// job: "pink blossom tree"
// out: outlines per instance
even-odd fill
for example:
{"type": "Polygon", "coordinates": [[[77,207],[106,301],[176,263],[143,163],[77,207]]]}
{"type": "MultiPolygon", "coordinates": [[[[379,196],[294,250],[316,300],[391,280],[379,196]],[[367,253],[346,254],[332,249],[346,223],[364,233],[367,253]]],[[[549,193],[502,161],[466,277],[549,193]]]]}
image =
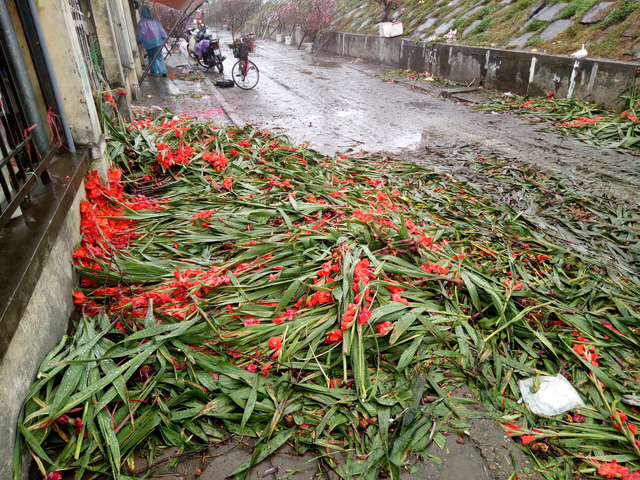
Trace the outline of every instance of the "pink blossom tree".
{"type": "Polygon", "coordinates": [[[298,23],[303,31],[303,36],[300,45],[307,39],[313,42],[317,39],[318,35],[324,36],[331,32],[337,15],[340,11],[342,7],[342,0],[298,0],[298,23]]]}
{"type": "Polygon", "coordinates": [[[282,10],[281,5],[288,0],[271,0],[263,5],[259,11],[257,17],[259,24],[266,25],[266,30],[263,38],[270,38],[276,31],[283,31],[286,24],[285,20],[282,16],[282,10]],[[268,31],[273,28],[270,33],[268,31]]]}
{"type": "Polygon", "coordinates": [[[235,36],[252,16],[256,14],[260,8],[262,4],[261,0],[218,0],[214,7],[217,14],[217,17],[225,21],[231,27],[232,37],[235,41],[235,36]]]}
{"type": "Polygon", "coordinates": [[[382,15],[382,21],[385,22],[389,21],[392,13],[400,8],[405,4],[405,0],[369,0],[369,2],[380,8],[382,15]]]}
{"type": "Polygon", "coordinates": [[[288,25],[291,29],[291,33],[292,35],[296,25],[297,27],[301,17],[301,11],[302,9],[299,0],[280,0],[276,11],[276,15],[280,24],[281,24],[283,28],[288,25]]]}

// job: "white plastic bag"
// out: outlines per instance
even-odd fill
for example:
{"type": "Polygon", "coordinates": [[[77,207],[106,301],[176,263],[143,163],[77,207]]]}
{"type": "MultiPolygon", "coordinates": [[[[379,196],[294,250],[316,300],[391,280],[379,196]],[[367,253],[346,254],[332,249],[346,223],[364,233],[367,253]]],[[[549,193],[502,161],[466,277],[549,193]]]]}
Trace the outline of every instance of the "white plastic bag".
{"type": "Polygon", "coordinates": [[[540,376],[540,387],[537,393],[533,393],[534,378],[530,378],[519,381],[519,385],[523,399],[533,413],[540,415],[553,416],[561,414],[572,409],[585,406],[577,391],[573,387],[569,381],[559,373],[556,377],[546,376],[540,376]]]}

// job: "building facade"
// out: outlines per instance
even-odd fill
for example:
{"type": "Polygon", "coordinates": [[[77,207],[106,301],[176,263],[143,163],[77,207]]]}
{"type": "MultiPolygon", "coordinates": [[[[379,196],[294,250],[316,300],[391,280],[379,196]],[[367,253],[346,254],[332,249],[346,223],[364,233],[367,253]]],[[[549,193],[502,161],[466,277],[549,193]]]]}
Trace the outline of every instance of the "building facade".
{"type": "Polygon", "coordinates": [[[71,254],[80,236],[80,203],[84,198],[83,179],[88,167],[105,174],[108,164],[105,154],[106,145],[95,98],[107,89],[117,102],[119,111],[125,118],[130,116],[130,104],[142,73],[142,63],[136,42],[137,0],[0,0],[0,182],[0,402],[4,407],[0,413],[0,479],[13,478],[13,455],[19,411],[26,393],[44,357],[60,340],[65,333],[74,309],[71,293],[75,281],[71,254]]]}

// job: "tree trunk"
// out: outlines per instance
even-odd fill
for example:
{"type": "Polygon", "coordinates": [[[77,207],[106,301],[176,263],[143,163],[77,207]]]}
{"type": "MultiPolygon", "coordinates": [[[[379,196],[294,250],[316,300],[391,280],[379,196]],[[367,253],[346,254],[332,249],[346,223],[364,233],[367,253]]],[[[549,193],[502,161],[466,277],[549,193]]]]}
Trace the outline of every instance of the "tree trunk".
{"type": "Polygon", "coordinates": [[[305,32],[302,37],[301,42],[299,44],[298,49],[300,49],[302,44],[307,36],[307,33],[305,32]]]}
{"type": "MultiPolygon", "coordinates": [[[[276,26],[273,30],[268,36],[264,37],[263,38],[263,39],[267,39],[271,38],[272,35],[278,30],[278,26],[276,26]]],[[[266,32],[268,32],[268,24],[265,31],[266,32]]]]}

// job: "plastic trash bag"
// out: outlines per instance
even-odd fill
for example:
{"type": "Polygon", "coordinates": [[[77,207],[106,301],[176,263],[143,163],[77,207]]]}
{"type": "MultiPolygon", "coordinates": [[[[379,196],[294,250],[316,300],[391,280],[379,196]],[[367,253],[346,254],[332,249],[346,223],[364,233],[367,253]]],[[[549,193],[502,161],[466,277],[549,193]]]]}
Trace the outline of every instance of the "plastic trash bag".
{"type": "Polygon", "coordinates": [[[532,392],[535,378],[530,378],[519,381],[519,385],[522,395],[524,401],[533,413],[540,415],[555,416],[578,407],[584,407],[585,405],[578,393],[567,379],[559,373],[556,377],[548,376],[539,376],[540,387],[537,393],[532,392]]]}

